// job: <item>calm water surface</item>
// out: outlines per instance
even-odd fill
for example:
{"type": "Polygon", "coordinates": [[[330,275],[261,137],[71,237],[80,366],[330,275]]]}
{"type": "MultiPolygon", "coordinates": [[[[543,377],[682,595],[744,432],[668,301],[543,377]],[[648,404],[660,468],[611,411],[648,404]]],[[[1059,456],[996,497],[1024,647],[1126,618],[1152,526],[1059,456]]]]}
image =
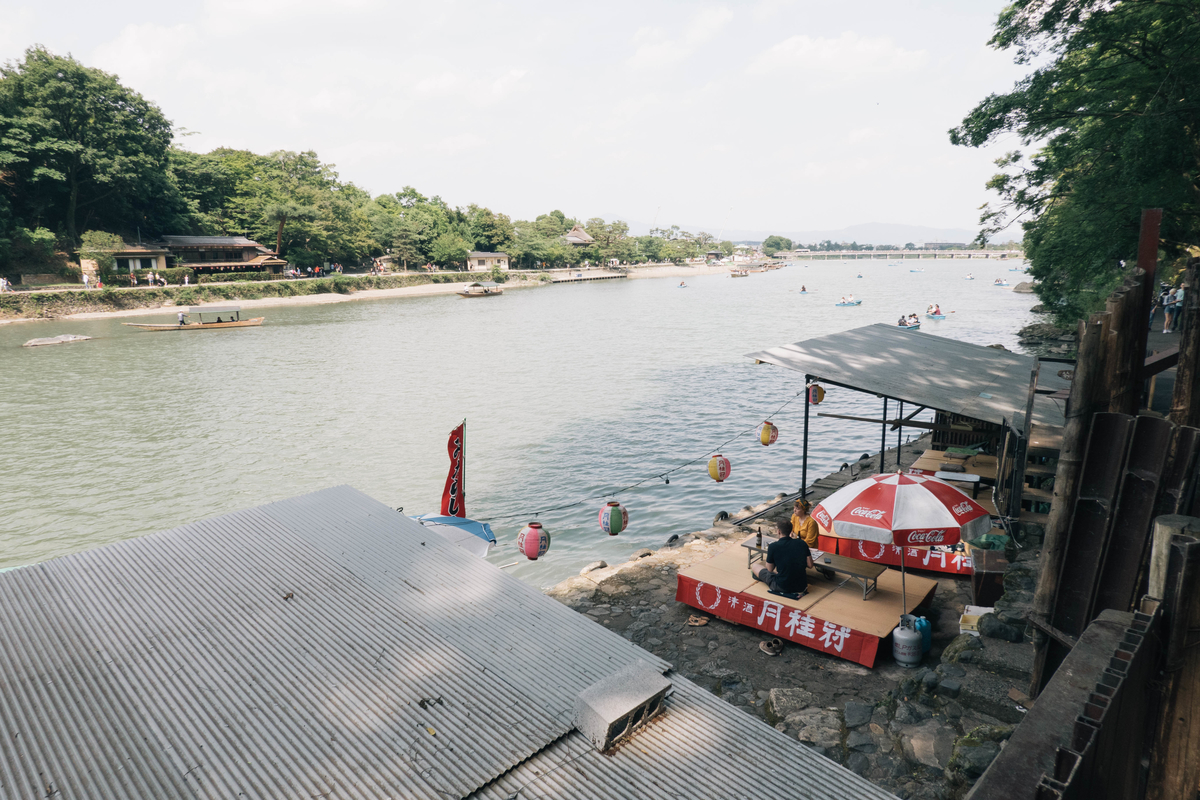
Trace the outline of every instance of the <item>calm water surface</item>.
{"type": "MultiPolygon", "coordinates": [[[[897,317],[937,300],[950,315],[943,322],[924,321],[923,332],[1016,350],[1015,332],[1033,319],[1034,296],[992,286],[994,277],[1020,278],[1003,262],[948,261],[894,264],[882,262],[811,262],[735,281],[724,274],[686,279],[629,280],[517,290],[487,301],[441,296],[266,309],[263,328],[185,334],[140,332],[111,319],[0,325],[0,567],[25,564],[345,482],[408,514],[437,511],[447,466],[446,435],[467,418],[467,512],[492,521],[501,542],[491,559],[500,565],[515,562],[514,534],[533,513],[618,488],[684,463],[771,415],[781,432],[778,444],[765,449],[749,434],[722,449],[733,465],[731,479],[716,485],[701,462],[621,495],[632,517],[628,532],[609,538],[597,527],[598,499],[538,517],[553,535],[552,551],[537,563],[523,561],[509,571],[534,585],[549,586],[597,558],[616,563],[633,551],[709,525],[714,514],[799,488],[803,404],[772,413],[802,390],[802,375],[746,360],[745,353],[897,317]],[[30,337],[85,334],[96,340],[74,345],[21,348],[30,337]],[[858,308],[836,308],[833,302],[849,291],[865,302],[858,308]]],[[[813,417],[809,480],[880,444],[878,427],[813,417]]],[[[876,416],[880,401],[831,387],[822,411],[876,416]]]]}

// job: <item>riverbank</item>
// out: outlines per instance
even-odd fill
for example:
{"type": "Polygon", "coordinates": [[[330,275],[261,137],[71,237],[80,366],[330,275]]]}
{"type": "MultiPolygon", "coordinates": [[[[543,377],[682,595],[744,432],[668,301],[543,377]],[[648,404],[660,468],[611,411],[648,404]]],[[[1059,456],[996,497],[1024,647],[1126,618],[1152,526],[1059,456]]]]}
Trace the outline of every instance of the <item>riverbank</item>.
{"type": "MultiPolygon", "coordinates": [[[[181,306],[225,305],[234,300],[245,309],[289,305],[315,305],[397,297],[458,293],[475,280],[489,280],[490,276],[482,274],[471,281],[448,281],[447,276],[414,274],[385,276],[346,276],[288,281],[243,282],[157,288],[124,288],[0,294],[0,324],[61,319],[94,319],[168,313],[181,306]]],[[[522,275],[505,283],[505,288],[525,288],[546,285],[544,280],[522,275]]]]}
{"type": "MultiPolygon", "coordinates": [[[[675,600],[677,573],[691,564],[711,558],[754,530],[737,522],[787,496],[780,494],[770,501],[745,507],[730,519],[716,519],[712,527],[675,538],[657,551],[641,549],[627,562],[613,566],[588,565],[581,574],[553,587],[546,593],[670,662],[686,677],[900,797],[939,800],[960,796],[989,764],[1021,715],[1006,694],[1008,687],[1020,685],[1025,662],[1033,660],[1030,646],[959,635],[959,618],[971,598],[970,578],[925,572],[938,583],[926,615],[933,625],[933,648],[919,669],[903,669],[885,651],[874,670],[789,643],[779,657],[766,656],[757,645],[768,637],[760,631],[712,617],[701,627],[687,625],[696,610],[675,600]]],[[[852,479],[846,470],[814,482],[810,499],[817,503],[852,479]]],[[[909,467],[928,446],[927,435],[902,446],[899,465],[909,467]]],[[[752,524],[766,526],[791,513],[786,503],[752,524]]],[[[855,463],[854,469],[863,476],[873,473],[878,456],[855,463]]],[[[890,466],[898,454],[894,448],[886,455],[890,466]]]]}

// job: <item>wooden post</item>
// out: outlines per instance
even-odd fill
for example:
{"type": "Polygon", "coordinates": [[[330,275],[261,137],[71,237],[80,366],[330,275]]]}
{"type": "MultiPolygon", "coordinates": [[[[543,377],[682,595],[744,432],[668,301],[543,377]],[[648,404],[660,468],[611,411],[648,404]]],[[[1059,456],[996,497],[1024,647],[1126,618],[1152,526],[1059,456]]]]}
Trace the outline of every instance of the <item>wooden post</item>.
{"type": "Polygon", "coordinates": [[[1164,610],[1166,645],[1163,697],[1151,758],[1146,800],[1194,800],[1200,780],[1200,650],[1191,639],[1191,631],[1200,628],[1200,518],[1171,515],[1155,519],[1150,569],[1149,594],[1160,599],[1164,610]]]}
{"type": "Polygon", "coordinates": [[[1197,317],[1200,312],[1200,299],[1197,295],[1200,281],[1200,259],[1190,259],[1185,276],[1185,307],[1180,339],[1178,364],[1169,419],[1179,425],[1200,428],[1200,390],[1197,386],[1200,375],[1200,321],[1197,317]]]}
{"type": "MultiPolygon", "coordinates": [[[[1092,417],[1096,407],[1096,396],[1105,366],[1104,350],[1105,328],[1103,315],[1094,315],[1092,319],[1079,325],[1079,350],[1066,411],[1062,445],[1056,469],[1053,498],[1041,553],[1041,569],[1033,600],[1032,614],[1039,620],[1047,621],[1056,599],[1068,527],[1078,489],[1078,482],[1092,417]]],[[[1035,658],[1029,693],[1035,699],[1043,682],[1047,642],[1046,634],[1034,625],[1035,658]]]]}
{"type": "Polygon", "coordinates": [[[1141,380],[1141,370],[1147,348],[1149,328],[1149,315],[1157,294],[1156,287],[1156,276],[1162,209],[1145,209],[1142,214],[1138,253],[1137,267],[1143,271],[1141,281],[1144,293],[1140,313],[1144,325],[1137,332],[1135,349],[1138,354],[1137,369],[1134,379],[1141,380]]]}
{"type": "Polygon", "coordinates": [[[1113,292],[1106,302],[1106,310],[1110,315],[1110,322],[1105,350],[1105,380],[1107,384],[1107,395],[1104,410],[1117,413],[1128,413],[1122,410],[1123,396],[1129,384],[1129,374],[1128,365],[1123,356],[1124,346],[1128,332],[1128,317],[1127,288],[1123,286],[1113,292]]]}

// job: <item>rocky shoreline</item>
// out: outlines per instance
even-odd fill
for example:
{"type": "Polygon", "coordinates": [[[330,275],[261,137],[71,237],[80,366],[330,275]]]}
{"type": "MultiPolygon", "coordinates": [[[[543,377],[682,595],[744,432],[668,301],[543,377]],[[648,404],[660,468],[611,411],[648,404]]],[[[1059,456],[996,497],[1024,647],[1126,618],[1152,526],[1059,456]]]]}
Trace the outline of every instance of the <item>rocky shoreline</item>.
{"type": "MultiPolygon", "coordinates": [[[[743,509],[731,519],[719,517],[711,528],[675,538],[658,550],[640,549],[628,562],[611,567],[599,561],[546,593],[671,663],[684,676],[902,798],[949,800],[961,796],[1001,749],[1023,713],[1008,696],[1009,688],[1026,688],[1033,655],[1030,644],[958,634],[959,617],[971,598],[970,578],[926,572],[939,583],[927,614],[933,626],[933,649],[921,667],[907,670],[894,662],[888,650],[873,670],[789,643],[777,658],[759,651],[764,633],[713,617],[702,627],[687,626],[696,609],[675,601],[677,571],[732,546],[754,528],[739,526],[738,520],[769,507],[787,495],[780,494],[771,501],[743,509]]],[[[1036,575],[1029,565],[1036,552],[1017,559],[1026,563],[1005,577],[1015,601],[1006,611],[1007,624],[990,616],[984,619],[1021,639],[1021,600],[1031,594],[1036,575]]],[[[849,469],[815,482],[812,499],[818,501],[852,479],[849,469]]],[[[928,447],[924,437],[902,447],[901,465],[908,466],[928,447]]],[[[855,463],[856,474],[870,475],[877,456],[855,463]]],[[[764,525],[791,512],[786,504],[755,523],[764,525]]],[[[888,463],[895,463],[896,451],[888,451],[888,463]]]]}

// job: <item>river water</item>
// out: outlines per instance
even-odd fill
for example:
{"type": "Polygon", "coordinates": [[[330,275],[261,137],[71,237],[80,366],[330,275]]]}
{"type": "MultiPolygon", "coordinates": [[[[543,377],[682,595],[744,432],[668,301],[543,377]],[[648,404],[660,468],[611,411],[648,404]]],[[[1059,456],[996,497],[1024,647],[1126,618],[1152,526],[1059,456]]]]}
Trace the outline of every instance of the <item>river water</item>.
{"type": "MultiPolygon", "coordinates": [[[[262,328],[190,333],[148,333],[120,325],[122,318],[0,325],[0,567],[22,565],[345,482],[411,515],[437,510],[447,467],[446,434],[467,419],[467,515],[491,521],[501,542],[490,558],[501,566],[517,561],[515,534],[535,513],[623,487],[693,459],[770,416],[781,430],[777,444],[762,448],[751,431],[721,450],[732,461],[732,476],[720,485],[708,478],[706,459],[620,495],[630,514],[630,528],[618,537],[607,537],[596,524],[600,498],[536,516],[554,536],[550,552],[538,562],[521,561],[509,571],[539,587],[549,586],[599,558],[616,564],[637,548],[660,546],[669,536],[707,527],[715,514],[800,488],[802,375],[745,359],[748,352],[898,317],[936,300],[949,315],[945,322],[924,321],[923,332],[1017,349],[1015,331],[1032,320],[1034,297],[991,285],[996,276],[1018,282],[1011,263],[943,260],[918,262],[811,262],[735,280],[723,274],[677,279],[627,280],[510,290],[500,298],[468,301],[449,295],[266,309],[262,328]],[[81,344],[21,348],[29,338],[68,333],[96,337],[81,344]],[[850,292],[865,302],[858,308],[835,308],[836,298],[850,292]]],[[[812,417],[809,481],[880,445],[877,426],[812,417]]],[[[831,387],[821,411],[875,416],[880,401],[831,387]]],[[[164,314],[137,321],[170,321],[164,314]]]]}

